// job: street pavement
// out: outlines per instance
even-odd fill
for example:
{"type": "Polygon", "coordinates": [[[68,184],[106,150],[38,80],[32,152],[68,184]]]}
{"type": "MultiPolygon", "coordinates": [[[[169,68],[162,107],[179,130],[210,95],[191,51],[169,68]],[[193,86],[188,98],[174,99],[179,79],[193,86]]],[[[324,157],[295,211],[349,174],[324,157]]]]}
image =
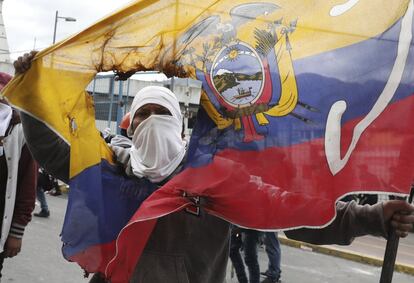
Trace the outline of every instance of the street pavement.
{"type": "MultiPolygon", "coordinates": [[[[336,249],[358,253],[375,258],[382,259],[384,255],[385,251],[386,244],[386,240],[382,238],[370,236],[366,236],[358,238],[349,246],[335,246],[336,249]]],[[[396,262],[397,263],[405,265],[414,267],[414,233],[410,233],[407,238],[402,238],[400,239],[396,262]]]]}
{"type": "MultiPolygon", "coordinates": [[[[51,217],[46,219],[34,217],[32,221],[27,228],[24,236],[22,252],[17,257],[5,260],[2,283],[56,283],[83,283],[89,281],[83,277],[83,271],[74,263],[70,263],[63,259],[61,252],[61,244],[59,236],[62,225],[67,202],[66,195],[57,197],[47,196],[48,203],[51,211],[51,217]]],[[[303,282],[310,283],[333,282],[337,283],[354,282],[369,283],[379,282],[381,268],[315,252],[308,247],[296,248],[282,245],[282,276],[283,282],[299,283],[303,282]]],[[[376,250],[378,255],[382,257],[380,247],[385,242],[372,237],[363,237],[350,247],[361,253],[371,253],[371,249],[376,250]]],[[[404,262],[407,256],[411,265],[414,243],[414,236],[410,235],[409,240],[401,240],[399,259],[404,262]]],[[[402,283],[414,282],[414,276],[396,272],[393,282],[402,283]]],[[[267,259],[263,249],[259,249],[259,260],[262,272],[266,269],[267,259]]],[[[227,283],[236,283],[237,280],[230,264],[228,264],[227,283]]],[[[40,209],[37,205],[36,211],[40,209]]]]}
{"type": "MultiPolygon", "coordinates": [[[[6,259],[4,263],[2,283],[78,283],[89,282],[83,278],[83,272],[76,264],[67,262],[63,257],[61,251],[61,247],[60,234],[63,222],[67,201],[66,195],[55,197],[47,195],[47,200],[51,214],[50,218],[42,218],[34,217],[27,227],[24,235],[22,251],[18,256],[10,259],[6,259]]],[[[36,205],[35,212],[40,211],[39,206],[36,205]]]]}
{"type": "MultiPolygon", "coordinates": [[[[282,272],[282,282],[285,283],[372,283],[378,283],[380,278],[381,268],[351,261],[340,258],[313,252],[309,250],[305,250],[282,245],[282,262],[281,266],[282,272]]],[[[393,282],[400,283],[414,283],[414,277],[403,273],[395,273],[393,277],[393,282]]],[[[267,266],[267,259],[263,249],[259,249],[259,260],[261,271],[265,271],[267,266]]],[[[238,283],[235,274],[232,279],[231,265],[229,263],[227,277],[227,283],[238,283]]]]}

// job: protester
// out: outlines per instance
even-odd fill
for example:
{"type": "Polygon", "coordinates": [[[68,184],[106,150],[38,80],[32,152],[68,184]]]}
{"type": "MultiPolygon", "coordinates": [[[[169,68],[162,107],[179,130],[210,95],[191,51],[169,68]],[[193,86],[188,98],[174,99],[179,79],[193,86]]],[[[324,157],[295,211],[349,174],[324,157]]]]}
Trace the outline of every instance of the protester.
{"type": "Polygon", "coordinates": [[[131,138],[127,136],[127,130],[129,126],[130,122],[130,112],[128,112],[123,117],[119,126],[120,130],[120,135],[116,135],[111,138],[110,143],[111,146],[115,146],[125,148],[131,148],[132,144],[131,138]]]}
{"type": "Polygon", "coordinates": [[[128,137],[127,132],[127,128],[129,127],[130,119],[130,111],[123,116],[123,117],[119,125],[120,133],[121,134],[112,134],[110,128],[105,128],[101,133],[100,131],[101,136],[105,141],[108,144],[125,148],[130,148],[132,145],[131,138],[128,137]]]}
{"type": "MultiPolygon", "coordinates": [[[[10,107],[6,101],[0,99],[0,201],[0,225],[1,229],[0,244],[0,279],[4,259],[8,257],[14,257],[21,251],[24,232],[26,225],[31,221],[31,214],[35,205],[35,194],[37,178],[37,166],[30,153],[26,145],[21,123],[17,112],[10,107]]],[[[6,74],[0,72],[0,89],[12,78],[6,74]]]]}
{"type": "Polygon", "coordinates": [[[277,237],[277,232],[265,232],[265,249],[268,259],[268,266],[267,270],[263,273],[261,273],[267,277],[260,283],[280,283],[281,271],[281,252],[280,245],[279,241],[277,237]]]}
{"type": "Polygon", "coordinates": [[[52,176],[50,177],[52,177],[53,187],[48,193],[53,196],[58,196],[62,195],[62,192],[57,179],[52,176]]]}
{"type": "Polygon", "coordinates": [[[245,229],[241,229],[233,225],[232,234],[230,248],[230,258],[235,269],[236,273],[239,283],[259,283],[260,279],[260,269],[258,259],[257,250],[257,246],[259,242],[259,237],[261,232],[255,230],[245,229]],[[244,265],[240,253],[240,248],[243,248],[244,254],[244,262],[248,268],[249,276],[249,281],[247,278],[244,265]]]}
{"type": "Polygon", "coordinates": [[[232,228],[230,250],[230,257],[238,279],[239,283],[258,283],[260,280],[260,273],[267,277],[260,283],[280,283],[280,277],[281,273],[280,264],[280,245],[275,232],[267,232],[263,233],[255,230],[248,229],[244,229],[233,226],[232,228]],[[263,234],[265,238],[265,250],[269,259],[268,268],[265,272],[261,273],[258,260],[257,247],[259,243],[260,239],[263,234]],[[249,276],[246,275],[244,264],[245,262],[249,272],[249,276]],[[241,248],[244,253],[244,263],[240,254],[241,248]]]}
{"type": "Polygon", "coordinates": [[[51,178],[52,178],[44,169],[40,168],[39,167],[38,175],[38,179],[36,193],[37,200],[40,202],[41,211],[37,213],[34,213],[34,216],[39,217],[47,218],[50,216],[50,212],[48,206],[45,194],[45,191],[49,191],[52,189],[51,186],[54,183],[51,183],[51,178]]]}
{"type": "Polygon", "coordinates": [[[106,143],[110,143],[112,139],[114,136],[114,134],[112,134],[111,129],[108,127],[107,127],[102,131],[100,133],[101,137],[105,140],[106,143]]]}
{"type": "MultiPolygon", "coordinates": [[[[224,221],[209,215],[202,211],[196,215],[183,211],[160,218],[137,265],[132,282],[162,282],[175,281],[181,278],[188,278],[189,282],[221,282],[225,273],[228,251],[229,225],[224,221]],[[192,248],[197,242],[204,243],[207,247],[200,257],[200,251],[192,248]],[[209,272],[210,268],[218,272],[209,272]],[[176,271],[177,266],[183,267],[176,271]]],[[[125,149],[112,147],[117,157],[117,161],[124,166],[126,174],[134,178],[145,178],[161,186],[181,170],[186,152],[186,142],[181,139],[182,119],[179,104],[175,95],[165,87],[145,87],[137,93],[131,106],[131,121],[127,131],[128,136],[132,138],[133,146],[129,155],[123,155],[125,149]]]]}
{"type": "Polygon", "coordinates": [[[239,283],[247,283],[248,281],[243,260],[240,251],[243,245],[243,242],[241,229],[236,226],[232,226],[231,232],[230,247],[230,251],[229,256],[237,277],[239,283]]]}
{"type": "Polygon", "coordinates": [[[120,135],[126,137],[128,137],[127,132],[128,126],[129,128],[130,120],[130,112],[127,112],[123,117],[121,121],[119,126],[120,130],[120,135]]]}
{"type": "MultiPolygon", "coordinates": [[[[196,282],[200,283],[215,282],[219,283],[224,281],[229,250],[230,229],[227,222],[206,213],[202,208],[207,200],[201,198],[199,214],[196,216],[184,211],[177,212],[163,217],[159,219],[140,258],[131,282],[196,282]]],[[[142,90],[135,96],[131,110],[131,120],[127,135],[132,137],[133,146],[129,155],[117,154],[117,160],[124,166],[125,172],[133,179],[146,178],[160,187],[181,169],[186,151],[181,139],[181,116],[177,98],[170,90],[160,87],[150,87],[142,90]]],[[[336,209],[336,218],[330,225],[322,229],[302,229],[286,232],[286,236],[318,244],[350,244],[355,237],[370,234],[386,237],[390,226],[395,227],[398,235],[406,237],[414,222],[414,207],[403,201],[389,201],[371,206],[360,206],[353,202],[348,203],[338,202],[336,209]]],[[[31,150],[38,161],[47,170],[63,181],[68,181],[70,147],[43,123],[27,115],[22,115],[24,130],[31,150]]],[[[20,73],[24,73],[29,67],[34,54],[28,54],[15,61],[15,68],[20,73]]]]}
{"type": "Polygon", "coordinates": [[[126,173],[130,176],[134,176],[140,178],[148,178],[151,182],[158,183],[167,179],[177,168],[181,163],[186,153],[186,143],[181,139],[182,125],[182,120],[179,103],[174,94],[168,88],[152,86],[144,88],[137,93],[131,106],[130,119],[130,123],[127,130],[127,134],[132,140],[133,145],[127,160],[122,160],[123,156],[113,147],[115,153],[118,161],[122,163],[126,169],[126,173]]]}

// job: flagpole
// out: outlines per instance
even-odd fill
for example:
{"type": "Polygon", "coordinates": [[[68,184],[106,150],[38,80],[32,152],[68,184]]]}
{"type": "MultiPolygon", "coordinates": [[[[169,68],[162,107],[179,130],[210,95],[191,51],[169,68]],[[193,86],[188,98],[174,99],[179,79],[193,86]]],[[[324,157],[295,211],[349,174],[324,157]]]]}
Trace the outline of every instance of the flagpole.
{"type": "MultiPolygon", "coordinates": [[[[396,233],[396,228],[390,227],[386,248],[384,258],[381,275],[380,283],[391,283],[393,275],[395,263],[399,242],[399,237],[396,233]]],[[[411,190],[408,202],[412,204],[414,193],[414,184],[411,185],[411,190]]]]}

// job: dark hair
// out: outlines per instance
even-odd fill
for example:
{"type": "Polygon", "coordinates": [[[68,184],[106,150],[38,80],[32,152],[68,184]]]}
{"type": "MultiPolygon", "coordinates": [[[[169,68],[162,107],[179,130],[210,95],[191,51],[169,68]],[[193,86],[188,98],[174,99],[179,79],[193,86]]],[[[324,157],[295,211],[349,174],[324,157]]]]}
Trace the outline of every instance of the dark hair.
{"type": "Polygon", "coordinates": [[[126,129],[121,128],[120,130],[120,134],[123,136],[128,138],[127,131],[126,129]]]}

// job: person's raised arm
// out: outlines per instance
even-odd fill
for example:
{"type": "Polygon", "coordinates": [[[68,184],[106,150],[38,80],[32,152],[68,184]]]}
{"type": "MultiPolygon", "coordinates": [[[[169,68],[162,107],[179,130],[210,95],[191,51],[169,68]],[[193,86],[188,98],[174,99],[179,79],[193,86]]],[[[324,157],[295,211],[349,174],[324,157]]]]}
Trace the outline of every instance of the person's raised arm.
{"type": "MultiPolygon", "coordinates": [[[[69,176],[70,146],[60,137],[42,122],[22,112],[20,114],[27,145],[33,156],[40,166],[46,169],[53,176],[65,182],[68,182],[69,176]]],[[[22,74],[30,69],[32,61],[37,52],[33,51],[25,54],[17,59],[14,63],[16,74],[22,74]]]]}
{"type": "Polygon", "coordinates": [[[333,222],[326,227],[321,229],[300,229],[284,232],[290,238],[314,244],[334,244],[347,245],[351,243],[355,237],[367,235],[371,235],[387,237],[390,225],[396,229],[397,235],[404,237],[413,229],[414,221],[414,206],[404,201],[396,200],[371,205],[358,205],[353,201],[348,203],[338,202],[336,209],[337,215],[333,222]]]}

